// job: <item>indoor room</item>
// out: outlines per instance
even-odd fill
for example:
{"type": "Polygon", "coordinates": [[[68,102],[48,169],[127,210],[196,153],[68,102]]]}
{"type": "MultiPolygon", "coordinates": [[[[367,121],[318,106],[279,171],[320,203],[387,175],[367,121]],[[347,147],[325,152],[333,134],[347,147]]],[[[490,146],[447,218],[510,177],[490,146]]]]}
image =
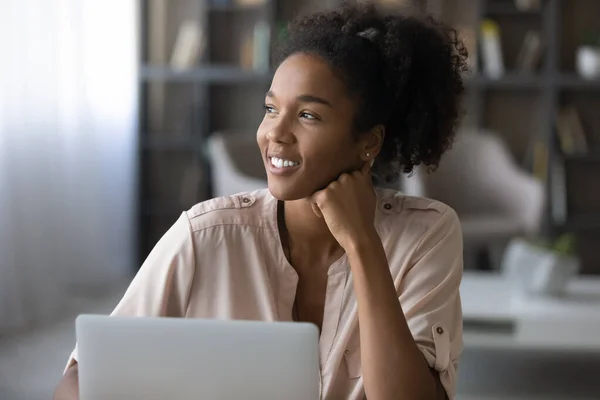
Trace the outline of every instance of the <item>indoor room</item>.
{"type": "MultiPolygon", "coordinates": [[[[305,141],[321,121],[301,121],[308,136],[302,138],[273,128],[283,113],[282,89],[295,87],[297,75],[276,78],[294,53],[277,61],[278,44],[296,41],[290,22],[299,16],[339,9],[343,0],[2,0],[0,7],[0,46],[4,49],[0,71],[0,400],[37,400],[52,398],[76,343],[75,317],[82,314],[132,313],[136,316],[175,316],[145,311],[161,300],[150,291],[141,293],[135,308],[123,297],[129,286],[144,284],[168,297],[169,286],[182,288],[211,273],[191,273],[190,283],[166,270],[158,282],[139,272],[142,265],[184,263],[186,257],[215,263],[253,264],[251,257],[273,250],[286,266],[294,265],[293,239],[278,236],[275,242],[253,242],[264,224],[280,234],[288,219],[280,214],[284,201],[279,197],[272,215],[259,210],[278,184],[306,166],[271,151],[305,141]],[[211,241],[182,251],[170,261],[160,258],[183,220],[190,218],[190,235],[213,231],[211,241]],[[248,237],[217,236],[214,226],[240,226],[248,237]],[[216,256],[229,237],[242,249],[216,256]],[[204,218],[216,208],[229,219],[204,218]],[[245,209],[259,214],[250,224],[245,209]]],[[[456,386],[456,400],[591,400],[600,398],[600,170],[600,0],[376,0],[371,2],[383,13],[399,13],[407,22],[397,32],[408,32],[414,19],[450,39],[444,51],[453,76],[444,77],[444,66],[435,66],[436,38],[417,30],[409,39],[396,32],[397,48],[404,58],[381,68],[383,77],[362,74],[365,82],[401,80],[390,71],[406,72],[394,98],[403,106],[380,112],[392,123],[372,135],[382,147],[391,136],[396,147],[386,152],[376,145],[363,156],[365,176],[350,170],[348,181],[356,183],[372,172],[379,190],[371,200],[378,222],[387,217],[386,229],[376,228],[392,273],[385,276],[389,289],[394,282],[410,333],[421,322],[410,320],[412,298],[403,303],[402,287],[410,288],[411,267],[424,264],[424,271],[455,264],[457,302],[462,310],[453,329],[452,353],[456,377],[440,378],[442,387],[456,386]],[[427,257],[406,261],[395,276],[393,248],[399,260],[417,257],[424,239],[411,246],[404,235],[387,244],[383,231],[413,231],[426,238],[425,220],[441,210],[457,217],[455,255],[444,253],[427,269],[427,257]],[[393,153],[413,168],[388,174],[382,160],[393,153]],[[419,136],[435,129],[447,136],[426,140],[419,136]],[[428,54],[432,54],[425,69],[411,64],[428,54]],[[445,31],[424,17],[429,15],[449,27],[445,31]],[[440,103],[461,98],[456,107],[440,103]],[[424,112],[419,122],[411,112],[424,112]]],[[[236,278],[227,267],[217,281],[197,283],[225,302],[213,307],[221,314],[193,313],[189,294],[180,314],[195,318],[315,321],[302,317],[293,292],[288,305],[292,315],[227,311],[231,304],[280,295],[281,288],[247,297],[220,292],[249,279],[256,290],[273,284],[253,277],[272,274],[257,267],[236,278]]],[[[345,330],[324,320],[331,311],[329,286],[338,283],[361,299],[366,291],[353,267],[358,262],[332,228],[325,206],[331,183],[315,193],[313,211],[330,229],[335,244],[349,260],[344,280],[325,268],[319,322],[321,337],[331,337],[332,355],[338,350],[334,338],[345,330]]],[[[370,385],[365,364],[340,347],[338,364],[347,363],[352,378],[370,385]]],[[[370,111],[393,98],[373,88],[373,95],[346,96],[370,111]]],[[[390,41],[372,29],[348,27],[365,47],[390,41]]],[[[331,20],[331,26],[316,28],[305,46],[318,46],[339,21],[331,20]]],[[[345,84],[353,72],[346,72],[345,54],[328,69],[345,84]]],[[[389,56],[391,49],[369,56],[356,49],[366,65],[389,56]]],[[[329,155],[331,165],[349,157],[342,144],[329,155]]],[[[348,293],[334,300],[341,305],[335,320],[344,321],[348,293]]],[[[331,38],[325,53],[342,52],[346,45],[331,38]]],[[[447,372],[439,357],[429,364],[431,371],[447,372]]],[[[344,204],[338,191],[339,210],[352,210],[353,204],[344,204]]],[[[332,146],[327,138],[313,136],[314,143],[332,146]]],[[[330,102],[306,95],[322,109],[330,102]]],[[[431,236],[432,251],[446,239],[431,236]]],[[[325,167],[311,170],[314,177],[325,174],[325,167]]],[[[323,393],[321,398],[357,398],[323,393]]],[[[359,306],[356,318],[370,314],[359,306]]],[[[349,212],[338,217],[353,220],[349,212]]],[[[164,303],[155,309],[171,309],[164,303]]]]}

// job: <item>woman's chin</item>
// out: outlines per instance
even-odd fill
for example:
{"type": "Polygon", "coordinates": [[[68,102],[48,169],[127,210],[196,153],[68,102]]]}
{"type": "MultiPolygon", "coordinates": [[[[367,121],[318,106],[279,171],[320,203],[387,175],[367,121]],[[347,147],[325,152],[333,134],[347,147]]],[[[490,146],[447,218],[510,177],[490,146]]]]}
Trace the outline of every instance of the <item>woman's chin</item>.
{"type": "Polygon", "coordinates": [[[283,201],[291,201],[303,199],[311,196],[314,193],[303,189],[296,186],[291,188],[292,185],[286,185],[276,184],[270,181],[269,180],[268,188],[272,196],[278,200],[283,201]]]}

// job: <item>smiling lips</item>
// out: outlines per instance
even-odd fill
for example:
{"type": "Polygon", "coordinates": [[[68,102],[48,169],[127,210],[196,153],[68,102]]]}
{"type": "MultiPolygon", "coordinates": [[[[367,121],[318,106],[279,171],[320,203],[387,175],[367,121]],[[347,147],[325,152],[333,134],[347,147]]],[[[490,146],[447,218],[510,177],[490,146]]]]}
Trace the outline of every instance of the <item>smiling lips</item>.
{"type": "Polygon", "coordinates": [[[272,166],[279,169],[283,168],[287,168],[299,166],[299,163],[297,162],[292,161],[276,157],[270,157],[270,162],[272,166]]]}
{"type": "Polygon", "coordinates": [[[282,158],[271,156],[268,159],[268,170],[272,175],[279,176],[286,176],[293,175],[299,169],[300,163],[282,158]]]}

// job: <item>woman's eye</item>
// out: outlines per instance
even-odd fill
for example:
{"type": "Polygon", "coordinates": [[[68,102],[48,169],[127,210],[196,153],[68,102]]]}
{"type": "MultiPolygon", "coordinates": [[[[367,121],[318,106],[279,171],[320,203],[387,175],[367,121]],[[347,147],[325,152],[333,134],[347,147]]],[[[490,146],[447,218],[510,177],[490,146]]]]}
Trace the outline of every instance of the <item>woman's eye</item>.
{"type": "Polygon", "coordinates": [[[302,112],[300,115],[300,117],[308,120],[316,120],[319,119],[315,116],[311,114],[306,112],[302,112]]]}
{"type": "Polygon", "coordinates": [[[270,114],[275,112],[275,108],[271,106],[267,105],[264,105],[265,113],[270,114]]]}

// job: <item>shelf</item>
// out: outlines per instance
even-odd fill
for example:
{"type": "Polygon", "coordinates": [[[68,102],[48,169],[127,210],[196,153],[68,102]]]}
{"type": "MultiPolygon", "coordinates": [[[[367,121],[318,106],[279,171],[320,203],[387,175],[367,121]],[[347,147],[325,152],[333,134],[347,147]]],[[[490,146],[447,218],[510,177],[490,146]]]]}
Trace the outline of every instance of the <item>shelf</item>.
{"type": "Polygon", "coordinates": [[[538,89],[544,87],[544,81],[542,77],[538,75],[524,74],[508,74],[499,78],[491,78],[479,74],[465,79],[465,84],[467,88],[498,89],[505,89],[509,90],[520,89],[538,89]]]}
{"type": "Polygon", "coordinates": [[[258,11],[262,11],[266,9],[268,2],[266,1],[262,4],[237,4],[231,1],[228,1],[227,4],[217,4],[210,2],[207,8],[211,11],[220,12],[237,12],[258,11]]]}
{"type": "Polygon", "coordinates": [[[145,204],[142,209],[143,216],[148,217],[160,217],[169,218],[173,217],[174,220],[186,210],[190,208],[178,207],[173,205],[165,206],[166,205],[145,204]]]}
{"type": "Polygon", "coordinates": [[[578,154],[566,155],[565,157],[566,161],[581,162],[600,163],[600,151],[596,150],[594,150],[589,153],[582,154],[578,154]]]}
{"type": "Polygon", "coordinates": [[[243,83],[268,84],[272,77],[272,73],[268,72],[266,73],[254,71],[232,66],[222,66],[216,65],[180,70],[174,69],[167,66],[151,66],[145,65],[140,68],[140,78],[147,81],[189,82],[226,83],[243,83]]]}
{"type": "Polygon", "coordinates": [[[150,136],[142,136],[140,140],[142,147],[147,150],[188,150],[192,151],[198,149],[199,145],[197,141],[192,138],[174,138],[150,136]]]}
{"type": "Polygon", "coordinates": [[[600,90],[600,79],[585,79],[581,77],[576,74],[572,73],[572,74],[560,74],[557,81],[557,85],[563,89],[591,90],[600,90]]]}
{"type": "Polygon", "coordinates": [[[484,11],[484,15],[489,17],[500,16],[516,16],[520,15],[525,16],[541,16],[542,10],[541,8],[526,11],[522,11],[516,8],[513,4],[508,3],[506,4],[489,4],[485,7],[484,11]]]}
{"type": "Polygon", "coordinates": [[[600,232],[600,211],[599,213],[579,215],[568,217],[566,222],[565,227],[570,230],[580,231],[587,230],[595,230],[600,232]]]}
{"type": "Polygon", "coordinates": [[[505,89],[539,89],[545,86],[553,86],[567,90],[600,91],[600,79],[585,79],[574,73],[567,73],[547,76],[527,74],[508,73],[504,76],[499,78],[492,78],[479,74],[463,78],[467,88],[475,87],[482,88],[505,89]]]}

